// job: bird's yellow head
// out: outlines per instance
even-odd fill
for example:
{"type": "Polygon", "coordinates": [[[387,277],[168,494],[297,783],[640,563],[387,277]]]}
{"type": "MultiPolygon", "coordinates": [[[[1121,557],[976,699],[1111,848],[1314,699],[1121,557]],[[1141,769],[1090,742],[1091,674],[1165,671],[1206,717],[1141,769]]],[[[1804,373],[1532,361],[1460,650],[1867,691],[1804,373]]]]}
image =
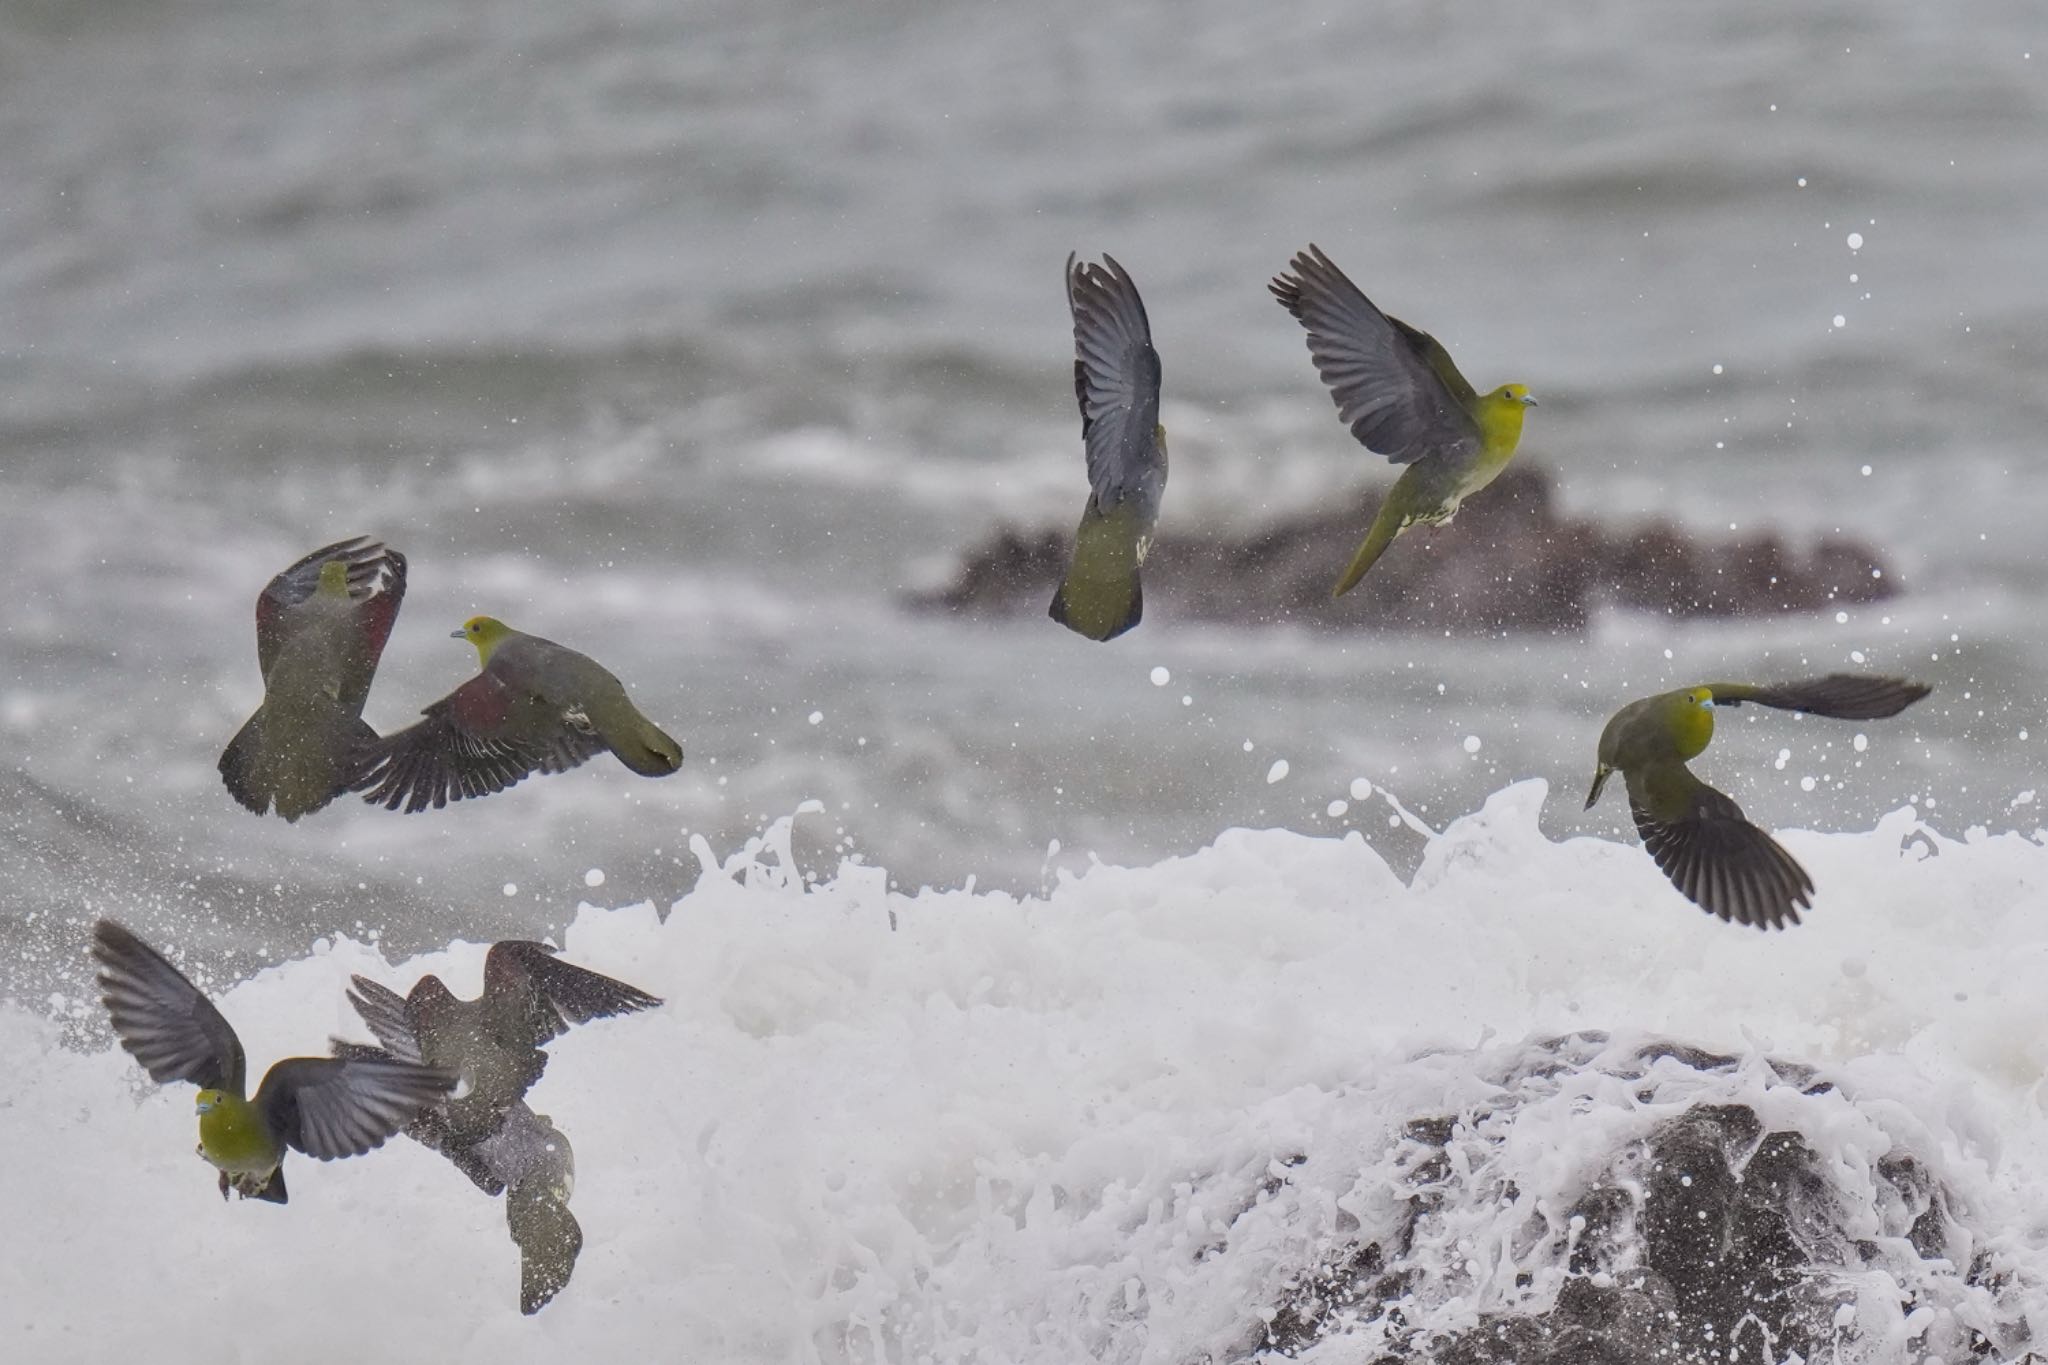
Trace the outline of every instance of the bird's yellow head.
{"type": "Polygon", "coordinates": [[[317,590],[320,594],[328,596],[347,596],[349,591],[347,562],[339,560],[329,560],[321,565],[317,590]]]}
{"type": "Polygon", "coordinates": [[[1526,411],[1537,403],[1526,386],[1519,383],[1508,383],[1482,396],[1474,413],[1488,449],[1512,453],[1519,441],[1526,411]]]}
{"type": "Polygon", "coordinates": [[[488,665],[494,649],[506,638],[513,633],[510,628],[496,618],[479,615],[471,618],[459,629],[451,633],[451,638],[466,639],[477,648],[481,664],[488,665]]]}
{"type": "Polygon", "coordinates": [[[1712,692],[1708,687],[1700,686],[1678,693],[1679,704],[1671,721],[1673,739],[1681,756],[1689,760],[1704,751],[1713,736],[1715,723],[1714,716],[1715,705],[1712,692]]]}
{"type": "Polygon", "coordinates": [[[206,1115],[221,1107],[225,1098],[222,1091],[215,1089],[202,1089],[197,1094],[195,1104],[196,1112],[201,1115],[206,1115]]]}

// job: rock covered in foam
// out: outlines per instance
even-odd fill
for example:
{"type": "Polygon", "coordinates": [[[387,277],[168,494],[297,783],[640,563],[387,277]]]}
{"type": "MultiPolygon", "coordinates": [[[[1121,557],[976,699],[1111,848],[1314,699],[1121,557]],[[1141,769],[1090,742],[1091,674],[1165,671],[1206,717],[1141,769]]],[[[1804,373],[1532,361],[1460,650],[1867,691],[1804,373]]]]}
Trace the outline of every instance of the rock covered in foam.
{"type": "Polygon", "coordinates": [[[1762,1056],[1721,1056],[1662,1040],[1628,1045],[1589,1032],[1512,1047],[1480,1063],[1496,1092],[1462,1113],[1418,1115],[1396,1131],[1344,1200],[1354,1233],[1288,1276],[1231,1359],[1338,1356],[1383,1365],[1632,1365],[1642,1362],[2020,1360],[2031,1340],[2020,1285],[2033,1279],[1979,1232],[1942,1175],[1942,1157],[1888,1100],[1866,1101],[1815,1069],[1762,1056]],[[1541,1155],[1564,1122],[1609,1138],[1591,1160],[1546,1163],[1541,1155]]]}

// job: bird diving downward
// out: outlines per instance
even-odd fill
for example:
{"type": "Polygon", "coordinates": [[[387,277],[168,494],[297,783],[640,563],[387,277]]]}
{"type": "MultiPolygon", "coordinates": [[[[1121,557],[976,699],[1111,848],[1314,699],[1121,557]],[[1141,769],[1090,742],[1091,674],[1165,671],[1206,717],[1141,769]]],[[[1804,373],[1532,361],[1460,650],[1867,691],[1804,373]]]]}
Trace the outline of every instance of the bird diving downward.
{"type": "Polygon", "coordinates": [[[1052,619],[1091,640],[1108,641],[1138,625],[1142,615],[1140,570],[1152,542],[1167,478],[1168,455],[1164,429],[1159,423],[1162,366],[1151,342],[1148,317],[1136,287],[1119,263],[1105,253],[1102,264],[1078,264],[1070,254],[1065,274],[1075,341],[1075,386],[1080,409],[1090,496],[1077,530],[1071,563],[1048,609],[1052,619]]]}
{"type": "Polygon", "coordinates": [[[1608,720],[1598,743],[1598,763],[1585,808],[1593,808],[1612,773],[1623,774],[1635,826],[1658,867],[1688,899],[1721,919],[1767,929],[1799,923],[1799,908],[1810,907],[1814,885],[1805,870],[1765,832],[1748,821],[1734,800],[1695,777],[1685,765],[1705,751],[1714,733],[1714,708],[1748,703],[1845,720],[1888,719],[1929,694],[1929,686],[1888,678],[1833,673],[1823,678],[1766,686],[1714,682],[1633,701],[1608,720]]]}
{"type": "Polygon", "coordinates": [[[485,957],[483,993],[473,1001],[454,996],[436,975],[425,975],[403,996],[361,975],[354,976],[349,999],[382,1048],[335,1041],[336,1056],[360,1058],[390,1056],[431,1066],[458,1076],[460,1092],[424,1109],[404,1130],[409,1136],[445,1156],[488,1196],[505,1195],[508,1230],[521,1253],[520,1310],[536,1314],[568,1284],[583,1244],[582,1228],[568,1206],[574,1185],[574,1155],[566,1138],[546,1115],[535,1113],[523,1098],[548,1065],[543,1046],[576,1023],[654,1008],[661,999],[613,978],[558,960],[552,947],[536,941],[504,941],[491,946],[485,957]]]}
{"type": "Polygon", "coordinates": [[[1526,410],[1536,402],[1524,385],[1514,382],[1478,395],[1434,337],[1381,312],[1313,243],[1290,262],[1294,274],[1276,275],[1268,289],[1306,329],[1311,356],[1344,421],[1363,446],[1405,469],[1383,501],[1359,549],[1331,595],[1339,597],[1356,585],[1400,534],[1412,526],[1449,524],[1462,500],[1493,482],[1517,450],[1526,410]]]}

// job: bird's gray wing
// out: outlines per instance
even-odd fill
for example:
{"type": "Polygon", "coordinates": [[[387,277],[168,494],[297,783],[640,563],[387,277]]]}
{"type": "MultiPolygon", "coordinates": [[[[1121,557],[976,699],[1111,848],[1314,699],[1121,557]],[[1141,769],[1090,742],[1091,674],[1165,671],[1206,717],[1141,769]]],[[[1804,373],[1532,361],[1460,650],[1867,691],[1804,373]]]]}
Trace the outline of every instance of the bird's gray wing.
{"type": "Polygon", "coordinates": [[[188,1081],[204,1089],[220,1089],[243,1095],[246,1059],[236,1034],[214,1005],[169,961],[118,922],[102,918],[94,925],[91,953],[99,964],[98,983],[117,1038],[155,1082],[188,1081]]]}
{"type": "Polygon", "coordinates": [[[567,771],[606,750],[605,742],[592,730],[578,727],[566,717],[540,734],[522,733],[508,722],[520,700],[496,674],[486,670],[425,710],[422,721],[367,745],[362,772],[352,786],[369,803],[412,813],[505,790],[535,772],[550,773],[567,771]]]}
{"type": "Polygon", "coordinates": [[[1892,717],[1931,693],[1931,686],[1893,678],[1839,673],[1815,679],[1758,686],[1733,683],[1706,683],[1716,705],[1733,706],[1749,703],[1844,720],[1866,720],[1892,717]]]}
{"type": "Polygon", "coordinates": [[[259,596],[256,609],[259,667],[267,676],[280,648],[292,630],[293,612],[311,598],[318,589],[321,569],[331,559],[347,563],[350,596],[366,606],[382,597],[383,601],[366,614],[366,630],[375,638],[369,665],[373,670],[404,594],[406,565],[403,557],[369,536],[357,536],[316,549],[273,577],[259,596]]]}
{"type": "Polygon", "coordinates": [[[1632,797],[1631,809],[1639,834],[1658,867],[1688,899],[1721,919],[1764,929],[1800,923],[1799,908],[1810,907],[1813,884],[1801,866],[1765,832],[1748,821],[1733,799],[1694,778],[1689,810],[1677,820],[1659,821],[1632,797]]]}
{"type": "Polygon", "coordinates": [[[1161,478],[1157,440],[1162,369],[1150,337],[1148,317],[1136,287],[1119,263],[1105,253],[1102,264],[1067,262],[1067,291],[1075,338],[1075,386],[1081,415],[1089,483],[1099,506],[1108,509],[1139,490],[1146,480],[1161,478]]]}
{"type": "Polygon", "coordinates": [[[408,1013],[406,998],[376,982],[358,974],[352,976],[347,998],[366,1026],[388,1054],[400,1060],[425,1064],[420,1042],[408,1013]]]}
{"type": "Polygon", "coordinates": [[[1275,276],[1268,288],[1306,329],[1311,356],[1344,421],[1362,444],[1398,466],[1435,454],[1461,455],[1479,450],[1484,438],[1466,407],[1474,393],[1434,338],[1385,315],[1313,244],[1291,260],[1293,273],[1275,276]]]}
{"type": "Polygon", "coordinates": [[[452,1076],[402,1060],[361,1057],[288,1059],[272,1065],[252,1100],[276,1136],[287,1145],[322,1160],[353,1156],[376,1148],[452,1089],[452,1076]]]}
{"type": "MultiPolygon", "coordinates": [[[[403,1128],[403,1132],[421,1145],[446,1157],[487,1196],[495,1197],[504,1191],[506,1185],[479,1151],[476,1142],[456,1136],[441,1103],[425,1108],[403,1128]]],[[[375,1046],[338,1039],[331,1039],[332,1056],[346,1060],[390,1059],[393,1054],[375,1046]]]]}
{"type": "Polygon", "coordinates": [[[486,955],[484,1003],[492,1022],[493,1035],[504,1041],[538,1046],[561,1034],[569,1025],[660,1006],[661,999],[610,977],[560,960],[551,946],[534,941],[505,941],[494,944],[486,955]]]}

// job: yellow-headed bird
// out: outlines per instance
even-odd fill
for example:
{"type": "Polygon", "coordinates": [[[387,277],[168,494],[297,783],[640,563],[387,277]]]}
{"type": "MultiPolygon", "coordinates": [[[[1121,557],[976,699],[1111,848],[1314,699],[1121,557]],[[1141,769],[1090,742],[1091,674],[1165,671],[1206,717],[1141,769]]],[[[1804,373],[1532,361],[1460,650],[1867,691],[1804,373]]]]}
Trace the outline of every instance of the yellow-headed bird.
{"type": "Polygon", "coordinates": [[[454,1077],[414,1062],[387,1058],[356,1060],[304,1057],[281,1060],[269,1069],[253,1098],[244,1098],[246,1058],[235,1032],[211,1002],[165,958],[120,924],[103,918],[95,924],[92,944],[103,1000],[121,1044],[156,1082],[187,1081],[198,1085],[199,1154],[218,1169],[222,1198],[232,1188],[243,1196],[286,1204],[287,1192],[281,1166],[288,1147],[323,1160],[359,1155],[377,1147],[453,1086],[454,1077]]]}
{"type": "Polygon", "coordinates": [[[1925,685],[1888,678],[1835,674],[1821,678],[1767,686],[1714,682],[1633,701],[1608,720],[1598,744],[1598,764],[1585,808],[1593,807],[1614,771],[1623,774],[1636,827],[1658,866],[1688,899],[1724,920],[1772,929],[1799,922],[1798,908],[1810,907],[1813,884],[1804,870],[1766,833],[1746,820],[1736,802],[1693,776],[1685,764],[1705,750],[1714,732],[1714,707],[1750,703],[1839,719],[1862,720],[1892,717],[1931,692],[1925,685]]]}
{"type": "Polygon", "coordinates": [[[1072,561],[1049,607],[1050,617],[1086,638],[1109,641],[1137,625],[1143,613],[1140,571],[1153,538],[1167,477],[1168,458],[1164,428],[1158,424],[1162,367],[1151,342],[1147,315],[1135,285],[1119,263],[1105,253],[1102,264],[1078,264],[1070,254],[1065,274],[1075,340],[1075,384],[1081,415],[1090,496],[1077,531],[1072,561]]]}
{"type": "MultiPolygon", "coordinates": [[[[573,1155],[566,1139],[544,1115],[535,1114],[522,1098],[547,1064],[541,1047],[575,1023],[652,1008],[662,1001],[628,984],[556,959],[552,948],[536,942],[509,941],[493,944],[486,957],[484,993],[475,1001],[460,1000],[433,974],[422,978],[404,998],[363,976],[355,976],[349,999],[388,1054],[456,1073],[462,1092],[424,1111],[404,1131],[444,1155],[488,1195],[505,1194],[508,1229],[522,1256],[521,1309],[531,1315],[567,1285],[583,1242],[580,1226],[567,1206],[574,1179],[573,1155]]],[[[357,1044],[336,1043],[337,1056],[377,1055],[357,1044]]]]}
{"type": "Polygon", "coordinates": [[[360,717],[378,663],[406,592],[406,558],[369,537],[355,537],[312,552],[274,577],[259,597],[256,610],[258,658],[265,689],[263,702],[222,752],[217,767],[233,799],[260,816],[272,808],[289,822],[323,807],[350,786],[363,753],[378,737],[360,717]]]}
{"type": "Polygon", "coordinates": [[[504,790],[532,773],[566,772],[607,749],[635,773],[656,778],[676,772],[684,759],[680,745],[635,708],[618,679],[587,656],[550,641],[522,633],[489,616],[477,616],[450,635],[475,645],[481,664],[480,674],[422,712],[426,719],[372,744],[363,774],[355,785],[368,802],[410,813],[504,790]]]}
{"type": "Polygon", "coordinates": [[[1517,382],[1478,395],[1434,337],[1381,312],[1313,243],[1290,262],[1294,273],[1275,276],[1269,290],[1307,330],[1310,353],[1346,424],[1363,446],[1405,469],[1381,505],[1359,550],[1332,592],[1339,597],[1357,583],[1402,531],[1416,524],[1449,524],[1463,499],[1488,485],[1506,465],[1518,446],[1526,410],[1536,400],[1517,382]]]}

